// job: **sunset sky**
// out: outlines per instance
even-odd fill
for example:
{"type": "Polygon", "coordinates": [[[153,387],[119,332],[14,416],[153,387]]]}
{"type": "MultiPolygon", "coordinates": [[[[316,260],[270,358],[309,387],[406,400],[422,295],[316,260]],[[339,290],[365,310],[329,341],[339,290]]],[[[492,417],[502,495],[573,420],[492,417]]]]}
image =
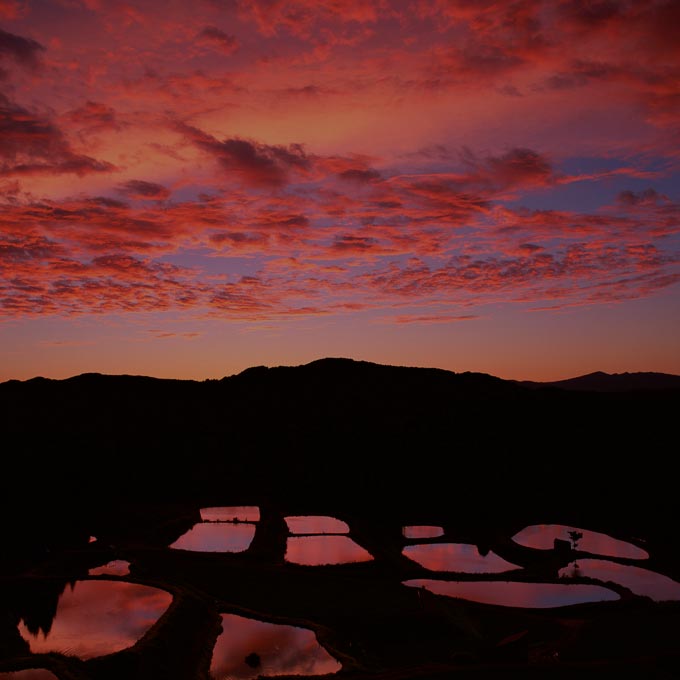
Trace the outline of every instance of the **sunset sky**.
{"type": "Polygon", "coordinates": [[[129,0],[0,0],[0,378],[67,377],[86,371],[200,379],[224,377],[254,365],[296,365],[329,355],[384,363],[486,372],[505,378],[553,380],[595,371],[680,371],[680,3],[675,0],[129,0]]]}

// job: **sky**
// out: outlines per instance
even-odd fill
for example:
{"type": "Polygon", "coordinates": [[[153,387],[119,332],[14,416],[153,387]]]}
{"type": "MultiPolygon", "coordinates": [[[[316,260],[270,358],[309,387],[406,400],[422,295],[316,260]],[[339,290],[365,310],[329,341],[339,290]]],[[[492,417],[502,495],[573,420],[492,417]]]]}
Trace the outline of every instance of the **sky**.
{"type": "Polygon", "coordinates": [[[331,355],[389,364],[484,372],[510,379],[554,380],[592,372],[659,371],[680,374],[680,5],[676,0],[303,0],[0,0],[0,379],[63,378],[86,372],[142,374],[168,378],[215,379],[257,365],[298,365],[331,355]]]}

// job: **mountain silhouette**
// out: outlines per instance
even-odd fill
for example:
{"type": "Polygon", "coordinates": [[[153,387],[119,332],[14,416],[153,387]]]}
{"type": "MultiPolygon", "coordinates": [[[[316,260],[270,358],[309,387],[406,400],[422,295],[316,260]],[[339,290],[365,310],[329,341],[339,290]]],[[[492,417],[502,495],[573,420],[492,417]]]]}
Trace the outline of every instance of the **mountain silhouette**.
{"type": "Polygon", "coordinates": [[[621,392],[639,390],[651,390],[680,389],[680,376],[656,372],[629,372],[613,374],[598,371],[569,379],[547,382],[522,381],[521,384],[528,387],[553,387],[568,390],[608,392],[621,392]]]}
{"type": "Polygon", "coordinates": [[[316,502],[349,504],[375,512],[411,507],[473,510],[478,522],[491,522],[501,507],[520,513],[540,507],[578,507],[582,513],[626,514],[628,519],[674,512],[678,497],[664,457],[680,403],[680,389],[634,389],[623,391],[574,390],[572,386],[524,384],[480,373],[385,365],[342,358],[328,358],[299,366],[255,367],[219,380],[197,381],[89,373],[63,380],[37,379],[0,383],[0,414],[7,491],[2,502],[39,521],[43,531],[63,513],[129,499],[174,501],[218,496],[226,491],[245,500],[297,497],[316,502]],[[633,488],[653,492],[645,505],[629,503],[633,488]]]}

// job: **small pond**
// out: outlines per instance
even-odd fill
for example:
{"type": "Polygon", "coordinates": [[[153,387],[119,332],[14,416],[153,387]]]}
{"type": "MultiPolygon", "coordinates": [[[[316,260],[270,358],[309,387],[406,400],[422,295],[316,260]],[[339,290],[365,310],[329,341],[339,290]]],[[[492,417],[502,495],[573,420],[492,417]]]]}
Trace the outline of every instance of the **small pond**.
{"type": "Polygon", "coordinates": [[[414,579],[404,582],[404,585],[418,588],[422,587],[435,594],[468,600],[480,603],[522,608],[551,608],[590,602],[597,602],[620,599],[618,594],[607,588],[595,585],[578,584],[531,583],[503,581],[443,581],[431,579],[414,579]]]}
{"type": "Polygon", "coordinates": [[[329,516],[289,516],[284,518],[290,533],[295,535],[308,534],[347,534],[349,531],[349,527],[345,522],[329,516]]]}
{"type": "Polygon", "coordinates": [[[635,566],[618,564],[607,560],[589,559],[583,559],[571,564],[559,571],[560,578],[568,578],[583,577],[595,579],[604,582],[611,581],[627,588],[636,595],[645,596],[657,601],[680,600],[680,584],[668,577],[647,569],[635,566]]]}
{"type": "Polygon", "coordinates": [[[56,614],[48,633],[32,634],[21,620],[18,631],[29,644],[32,653],[60,652],[74,655],[84,659],[113,653],[134,645],[160,617],[170,605],[172,598],[170,594],[157,588],[120,581],[86,580],[75,582],[73,588],[67,587],[59,599],[56,614]]]}
{"type": "Polygon", "coordinates": [[[503,572],[519,568],[518,566],[503,559],[491,551],[485,555],[480,554],[477,546],[469,544],[445,543],[408,545],[402,551],[405,556],[415,561],[426,568],[433,571],[451,571],[463,573],[494,573],[503,572]]]}
{"type": "Polygon", "coordinates": [[[636,559],[645,559],[650,556],[646,551],[628,542],[613,538],[605,534],[588,530],[562,525],[547,524],[529,526],[512,537],[515,542],[526,547],[546,550],[554,548],[554,539],[570,540],[569,532],[575,531],[583,534],[582,538],[578,540],[577,549],[584,552],[614,557],[636,559]]]}
{"type": "Polygon", "coordinates": [[[202,522],[196,524],[188,531],[171,544],[170,548],[202,552],[243,552],[249,547],[255,535],[257,525],[248,523],[212,522],[202,522]]]}
{"type": "Polygon", "coordinates": [[[216,507],[208,507],[200,509],[201,520],[205,522],[258,522],[260,518],[259,506],[218,506],[216,507]]]}
{"type": "Polygon", "coordinates": [[[91,568],[88,573],[89,576],[100,576],[104,575],[123,576],[129,575],[129,570],[130,564],[128,561],[120,560],[113,560],[102,566],[91,568]]]}
{"type": "Polygon", "coordinates": [[[334,673],[341,669],[341,664],[335,659],[319,644],[313,631],[292,626],[268,623],[232,614],[222,614],[222,631],[214,648],[210,671],[214,678],[235,678],[246,680],[260,676],[291,675],[320,675],[334,673]]]}
{"type": "Polygon", "coordinates": [[[314,566],[352,563],[369,561],[373,559],[370,553],[346,536],[330,535],[319,535],[317,536],[297,536],[288,538],[285,558],[287,562],[303,565],[314,566]]]}
{"type": "Polygon", "coordinates": [[[411,525],[402,527],[402,532],[404,537],[410,539],[436,538],[441,536],[445,533],[443,527],[426,525],[411,525]]]}

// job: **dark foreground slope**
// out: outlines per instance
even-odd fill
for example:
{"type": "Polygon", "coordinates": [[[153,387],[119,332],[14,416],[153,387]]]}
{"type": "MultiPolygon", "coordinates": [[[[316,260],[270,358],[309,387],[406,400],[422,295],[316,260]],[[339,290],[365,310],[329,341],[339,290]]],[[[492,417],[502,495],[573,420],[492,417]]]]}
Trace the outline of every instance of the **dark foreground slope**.
{"type": "Polygon", "coordinates": [[[16,507],[17,499],[27,508],[57,504],[108,503],[121,499],[194,500],[224,491],[271,499],[297,497],[331,500],[357,507],[429,507],[470,512],[481,522],[504,506],[510,513],[538,507],[572,507],[581,512],[626,516],[626,521],[663,517],[677,509],[676,481],[667,469],[680,390],[644,390],[610,393],[569,391],[552,387],[537,389],[483,374],[378,365],[344,359],[327,359],[296,367],[254,368],[221,380],[201,382],[87,374],[60,381],[41,379],[0,384],[0,421],[4,442],[4,478],[10,481],[5,501],[16,507]]]}
{"type": "Polygon", "coordinates": [[[549,607],[499,606],[439,595],[403,584],[412,579],[493,580],[500,575],[435,572],[405,557],[403,526],[416,523],[442,526],[441,549],[454,542],[502,557],[517,567],[501,575],[507,587],[552,584],[569,588],[558,575],[571,561],[599,557],[562,544],[549,551],[518,546],[511,538],[526,524],[559,523],[600,531],[649,551],[644,567],[680,583],[680,555],[675,542],[678,501],[676,477],[669,472],[680,393],[676,390],[589,392],[529,387],[488,376],[329,359],[294,368],[253,368],[237,376],[203,383],[124,376],[85,375],[62,381],[37,380],[0,384],[0,415],[3,439],[2,548],[0,555],[0,672],[47,667],[61,680],[218,680],[209,669],[223,613],[308,628],[342,666],[335,680],[447,680],[451,678],[680,678],[680,602],[656,602],[619,584],[609,584],[621,600],[549,607]],[[46,654],[32,653],[32,640],[19,626],[47,633],[56,619],[60,594],[80,582],[99,578],[88,571],[115,559],[130,563],[130,574],[123,579],[172,593],[173,604],[137,643],[119,652],[83,660],[62,649],[46,654]],[[364,563],[311,566],[288,561],[289,532],[285,518],[295,514],[331,515],[348,523],[350,537],[373,557],[364,563]],[[260,517],[251,545],[243,552],[196,552],[170,547],[201,519],[201,506],[259,505],[260,517]]]}

